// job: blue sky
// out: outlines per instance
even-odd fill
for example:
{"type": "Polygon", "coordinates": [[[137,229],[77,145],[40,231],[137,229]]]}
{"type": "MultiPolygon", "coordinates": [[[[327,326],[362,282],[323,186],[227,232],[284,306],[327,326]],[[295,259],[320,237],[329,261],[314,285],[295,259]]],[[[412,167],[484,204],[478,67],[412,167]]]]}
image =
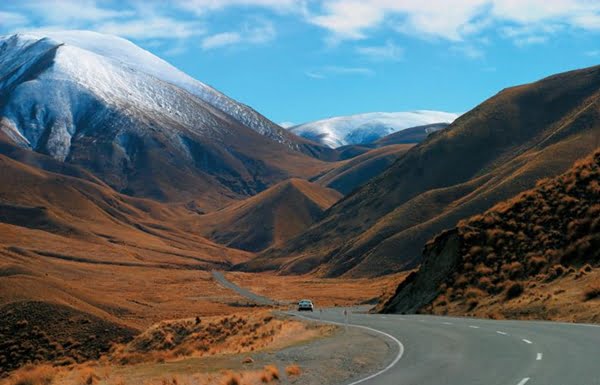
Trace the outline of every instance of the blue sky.
{"type": "Polygon", "coordinates": [[[0,5],[0,34],[31,30],[87,29],[122,36],[160,56],[194,77],[253,107],[274,121],[299,123],[331,116],[378,111],[398,111],[424,109],[464,112],[506,87],[532,81],[557,72],[600,64],[600,0],[242,0],[120,1],[69,0],[63,1],[37,0],[5,0],[0,5]]]}

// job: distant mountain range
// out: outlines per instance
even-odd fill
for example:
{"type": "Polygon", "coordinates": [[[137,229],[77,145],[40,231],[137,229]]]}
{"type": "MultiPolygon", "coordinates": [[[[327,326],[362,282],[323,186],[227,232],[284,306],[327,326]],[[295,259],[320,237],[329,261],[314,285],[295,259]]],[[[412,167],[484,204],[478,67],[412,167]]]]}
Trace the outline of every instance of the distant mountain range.
{"type": "Polygon", "coordinates": [[[336,148],[347,145],[372,143],[388,135],[413,127],[429,125],[427,134],[436,130],[435,124],[442,123],[450,124],[460,115],[453,113],[424,110],[405,112],[378,112],[336,117],[326,119],[289,127],[288,130],[302,137],[322,144],[331,148],[336,148]]]}
{"type": "Polygon", "coordinates": [[[486,210],[495,204],[535,185],[538,179],[557,175],[568,169],[575,160],[590,153],[600,145],[600,66],[550,76],[537,82],[506,89],[463,115],[445,129],[435,133],[400,156],[391,166],[337,203],[327,212],[324,218],[303,233],[280,245],[267,250],[241,268],[252,270],[276,269],[284,273],[301,273],[314,272],[327,276],[373,276],[416,267],[421,261],[421,251],[426,242],[441,230],[455,226],[459,220],[486,210]]]}
{"type": "Polygon", "coordinates": [[[188,76],[152,54],[121,38],[85,31],[70,31],[39,34],[19,34],[0,37],[0,130],[17,145],[48,155],[58,160],[86,168],[118,191],[137,196],[148,197],[164,201],[202,198],[208,208],[222,205],[230,200],[253,195],[273,184],[290,177],[308,177],[326,166],[312,156],[334,156],[331,150],[296,136],[275,124],[249,107],[237,102],[208,86],[188,76]]]}

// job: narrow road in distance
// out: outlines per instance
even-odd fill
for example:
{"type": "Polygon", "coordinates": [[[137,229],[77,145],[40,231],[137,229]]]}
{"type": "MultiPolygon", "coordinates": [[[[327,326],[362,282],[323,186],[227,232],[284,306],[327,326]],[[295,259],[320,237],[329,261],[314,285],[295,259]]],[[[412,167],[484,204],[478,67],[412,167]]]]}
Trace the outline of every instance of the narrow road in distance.
{"type": "MultiPolygon", "coordinates": [[[[350,317],[349,324],[371,329],[388,335],[399,342],[400,348],[393,364],[380,373],[371,374],[348,385],[466,385],[600,385],[600,327],[596,325],[574,324],[537,321],[504,321],[420,315],[390,315],[354,313],[350,317]]],[[[334,308],[307,314],[291,313],[305,318],[345,324],[343,309],[334,308]]],[[[259,296],[228,281],[221,273],[219,281],[229,288],[255,302],[261,300],[263,304],[275,304],[272,300],[259,296]]]]}

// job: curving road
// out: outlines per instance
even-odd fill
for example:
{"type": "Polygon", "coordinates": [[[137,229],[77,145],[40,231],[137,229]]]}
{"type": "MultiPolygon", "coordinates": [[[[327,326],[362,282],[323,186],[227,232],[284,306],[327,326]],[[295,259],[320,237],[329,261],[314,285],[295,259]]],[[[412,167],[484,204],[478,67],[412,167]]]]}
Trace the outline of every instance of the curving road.
{"type": "MultiPolygon", "coordinates": [[[[370,328],[384,333],[400,341],[396,362],[383,372],[371,378],[355,381],[352,385],[360,384],[368,385],[600,385],[600,326],[590,325],[527,321],[502,321],[417,315],[380,315],[355,313],[350,315],[350,324],[370,328]]],[[[325,309],[311,314],[302,314],[303,317],[340,323],[344,323],[343,309],[325,309]]],[[[230,283],[233,289],[247,291],[230,283]]]]}

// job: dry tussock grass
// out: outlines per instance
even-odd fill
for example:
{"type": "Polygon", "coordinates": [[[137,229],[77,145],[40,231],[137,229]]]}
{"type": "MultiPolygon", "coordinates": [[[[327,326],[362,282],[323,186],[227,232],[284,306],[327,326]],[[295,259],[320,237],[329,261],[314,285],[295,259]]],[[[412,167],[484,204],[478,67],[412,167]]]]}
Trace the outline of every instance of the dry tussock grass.
{"type": "Polygon", "coordinates": [[[285,368],[286,374],[289,376],[297,376],[301,374],[301,369],[298,365],[292,364],[294,365],[290,365],[285,368]]]}
{"type": "Polygon", "coordinates": [[[321,326],[308,324],[298,321],[274,317],[270,312],[262,311],[243,315],[234,315],[222,317],[207,317],[198,322],[194,319],[187,319],[161,322],[151,327],[128,343],[115,346],[112,351],[107,357],[110,362],[125,365],[130,365],[146,362],[161,362],[170,361],[192,356],[197,357],[231,354],[247,353],[267,348],[275,348],[299,341],[310,339],[326,333],[329,328],[321,326]]]}
{"type": "MultiPolygon", "coordinates": [[[[66,368],[60,368],[47,365],[40,365],[36,366],[26,366],[12,373],[10,377],[2,382],[3,385],[51,385],[55,384],[66,385],[93,385],[97,384],[116,385],[245,385],[258,385],[269,384],[280,380],[280,371],[275,365],[267,365],[263,369],[238,371],[225,370],[217,373],[197,373],[186,375],[175,375],[126,380],[122,377],[111,372],[111,367],[88,366],[82,365],[66,368]]],[[[291,376],[299,376],[302,370],[296,365],[286,366],[286,373],[291,376]]]]}
{"type": "Polygon", "coordinates": [[[49,365],[40,365],[36,366],[28,365],[9,376],[7,383],[10,385],[49,385],[53,383],[53,381],[57,374],[57,369],[49,365]]]}
{"type": "MultiPolygon", "coordinates": [[[[600,150],[593,155],[578,162],[566,173],[558,177],[539,181],[534,189],[522,193],[510,200],[498,204],[484,213],[459,222],[457,227],[461,242],[462,259],[456,271],[440,288],[440,295],[431,304],[432,311],[445,312],[451,307],[458,312],[470,312],[483,301],[491,302],[495,296],[499,296],[495,302],[512,301],[526,293],[529,283],[534,282],[546,284],[571,276],[578,279],[600,265],[600,150]]],[[[585,290],[584,299],[588,300],[600,297],[600,285],[591,285],[585,290]]]]}

